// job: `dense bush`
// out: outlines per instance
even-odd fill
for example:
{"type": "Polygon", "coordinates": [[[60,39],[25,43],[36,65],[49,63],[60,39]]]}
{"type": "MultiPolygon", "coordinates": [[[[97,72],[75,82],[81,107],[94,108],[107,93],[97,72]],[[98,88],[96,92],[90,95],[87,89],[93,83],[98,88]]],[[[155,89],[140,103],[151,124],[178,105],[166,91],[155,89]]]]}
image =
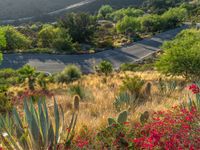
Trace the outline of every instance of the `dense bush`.
{"type": "Polygon", "coordinates": [[[98,72],[105,74],[106,76],[112,73],[113,71],[113,66],[111,62],[104,60],[105,61],[101,61],[98,65],[97,68],[96,68],[98,72]]]}
{"type": "Polygon", "coordinates": [[[82,74],[81,69],[74,65],[68,65],[61,73],[57,74],[57,76],[55,78],[58,83],[67,83],[80,79],[82,74]]]}
{"type": "Polygon", "coordinates": [[[146,15],[142,17],[141,17],[140,21],[141,25],[141,30],[145,32],[153,32],[160,31],[162,29],[162,25],[163,25],[161,17],[158,15],[154,15],[148,14],[150,15],[146,15]]]}
{"type": "Polygon", "coordinates": [[[138,69],[139,65],[134,63],[124,63],[120,65],[120,70],[123,71],[136,71],[138,69]]]}
{"type": "Polygon", "coordinates": [[[0,28],[0,50],[5,49],[7,44],[6,42],[5,33],[3,29],[4,28],[0,28]]]}
{"type": "Polygon", "coordinates": [[[4,33],[6,41],[6,48],[4,43],[4,49],[9,50],[23,50],[29,48],[31,44],[31,40],[27,37],[15,29],[15,28],[11,26],[7,26],[5,27],[1,27],[4,33]]]}
{"type": "Polygon", "coordinates": [[[139,9],[129,7],[127,8],[123,8],[115,11],[107,16],[107,18],[108,18],[116,22],[117,21],[121,20],[122,19],[126,16],[131,17],[138,17],[143,15],[144,13],[144,11],[139,9]]]}
{"type": "Polygon", "coordinates": [[[178,8],[172,8],[167,11],[161,16],[163,21],[163,25],[164,29],[167,29],[174,28],[180,25],[186,17],[187,15],[187,11],[186,9],[181,7],[176,7],[178,8]]]}
{"type": "Polygon", "coordinates": [[[200,69],[200,52],[199,54],[200,44],[199,40],[200,38],[200,31],[193,29],[189,29],[181,32],[174,40],[164,43],[164,44],[162,48],[164,51],[164,55],[163,53],[158,61],[157,60],[156,66],[159,71],[167,75],[179,75],[185,77],[186,79],[197,80],[199,79],[200,69]]]}
{"type": "Polygon", "coordinates": [[[124,80],[123,79],[123,83],[121,87],[120,87],[122,92],[127,92],[131,94],[132,95],[136,95],[134,96],[138,97],[140,93],[140,91],[142,88],[145,82],[141,78],[137,76],[133,77],[126,76],[124,80]]]}
{"type": "Polygon", "coordinates": [[[73,40],[73,41],[80,42],[85,42],[90,40],[92,35],[93,35],[95,31],[96,21],[91,15],[84,13],[70,13],[72,14],[67,14],[66,16],[59,20],[59,25],[67,30],[68,30],[69,33],[73,40]]]}
{"type": "Polygon", "coordinates": [[[113,8],[109,5],[104,5],[99,9],[98,13],[98,17],[99,19],[103,19],[107,18],[108,15],[113,12],[113,8]]]}
{"type": "Polygon", "coordinates": [[[44,25],[43,27],[38,34],[38,46],[45,48],[54,48],[58,50],[64,50],[69,51],[73,50],[73,45],[72,40],[70,36],[67,31],[67,30],[57,27],[52,26],[54,25],[44,25]]]}
{"type": "Polygon", "coordinates": [[[132,32],[136,32],[140,30],[140,20],[138,18],[125,16],[123,19],[117,22],[116,27],[117,32],[122,33],[127,33],[125,34],[132,32]]]}

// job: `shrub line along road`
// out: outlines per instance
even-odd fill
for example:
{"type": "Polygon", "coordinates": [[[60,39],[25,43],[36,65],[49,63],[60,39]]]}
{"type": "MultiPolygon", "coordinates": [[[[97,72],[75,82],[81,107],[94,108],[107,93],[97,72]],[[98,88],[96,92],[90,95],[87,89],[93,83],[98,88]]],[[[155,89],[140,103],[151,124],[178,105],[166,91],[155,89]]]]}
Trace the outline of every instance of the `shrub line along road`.
{"type": "Polygon", "coordinates": [[[93,72],[93,66],[103,60],[108,60],[112,62],[114,66],[115,69],[119,68],[122,63],[128,63],[140,60],[153,53],[157,52],[160,48],[163,42],[174,38],[180,31],[187,28],[187,26],[183,26],[178,28],[167,31],[156,35],[151,38],[142,40],[138,42],[136,42],[129,46],[116,49],[108,50],[97,53],[92,54],[72,55],[68,55],[46,54],[4,54],[3,56],[4,58],[2,63],[0,66],[0,68],[10,68],[17,69],[21,67],[26,64],[28,64],[34,67],[39,71],[41,71],[53,73],[59,72],[64,69],[65,66],[69,64],[75,64],[81,67],[81,68],[84,73],[88,73],[93,72]]]}

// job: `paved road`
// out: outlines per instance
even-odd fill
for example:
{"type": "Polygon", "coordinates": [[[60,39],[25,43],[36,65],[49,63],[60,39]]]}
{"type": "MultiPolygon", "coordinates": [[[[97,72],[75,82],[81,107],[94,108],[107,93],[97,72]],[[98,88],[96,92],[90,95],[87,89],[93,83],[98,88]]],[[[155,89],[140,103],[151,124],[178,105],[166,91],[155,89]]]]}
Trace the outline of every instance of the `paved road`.
{"type": "Polygon", "coordinates": [[[21,67],[26,64],[28,64],[34,67],[39,71],[45,71],[49,72],[54,73],[61,71],[66,65],[71,64],[75,64],[81,67],[82,71],[86,73],[94,71],[93,70],[93,66],[102,60],[108,60],[112,62],[115,68],[117,68],[123,63],[133,62],[141,59],[148,55],[153,53],[159,50],[159,48],[162,44],[164,41],[169,40],[175,37],[179,32],[188,27],[185,26],[178,28],[161,33],[149,39],[145,39],[141,41],[135,43],[130,46],[117,49],[103,51],[98,53],[93,54],[73,55],[66,55],[44,54],[4,54],[4,59],[0,68],[12,68],[16,69],[21,67]]]}

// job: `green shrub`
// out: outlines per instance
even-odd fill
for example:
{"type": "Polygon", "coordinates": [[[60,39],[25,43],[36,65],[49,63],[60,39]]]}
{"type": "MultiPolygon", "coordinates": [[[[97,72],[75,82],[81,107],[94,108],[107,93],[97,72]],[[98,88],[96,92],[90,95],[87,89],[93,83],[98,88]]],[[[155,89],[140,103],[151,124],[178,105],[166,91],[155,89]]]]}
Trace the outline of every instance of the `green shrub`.
{"type": "Polygon", "coordinates": [[[23,50],[29,48],[31,44],[31,40],[27,37],[15,29],[14,27],[10,26],[5,26],[7,27],[2,27],[2,29],[4,32],[6,41],[6,45],[5,49],[8,50],[23,50]]]}
{"type": "Polygon", "coordinates": [[[179,26],[186,17],[187,15],[187,11],[186,9],[181,7],[176,7],[178,8],[171,8],[167,11],[161,16],[163,21],[163,25],[161,25],[165,28],[164,29],[176,28],[175,27],[179,26]]]}
{"type": "Polygon", "coordinates": [[[113,71],[113,66],[111,62],[104,60],[105,61],[101,61],[98,65],[96,69],[96,71],[97,71],[106,75],[106,76],[112,73],[113,71]]]}
{"type": "Polygon", "coordinates": [[[0,93],[0,114],[3,113],[11,111],[12,107],[12,104],[8,96],[9,95],[7,95],[4,93],[0,93]]]}
{"type": "Polygon", "coordinates": [[[125,16],[123,19],[117,22],[116,27],[117,32],[121,33],[125,33],[127,34],[131,32],[136,32],[140,30],[140,20],[137,18],[125,16]]]}
{"type": "Polygon", "coordinates": [[[121,91],[123,92],[127,92],[131,94],[131,95],[135,95],[137,97],[139,96],[141,88],[142,88],[145,82],[139,77],[138,76],[130,77],[126,76],[124,80],[123,79],[123,83],[121,87],[120,88],[121,91]]]}
{"type": "Polygon", "coordinates": [[[113,12],[113,8],[109,5],[105,5],[101,6],[101,7],[98,12],[98,18],[101,19],[105,19],[109,14],[113,12]]]}
{"type": "Polygon", "coordinates": [[[79,68],[75,65],[68,65],[61,73],[57,74],[56,78],[55,76],[57,82],[60,83],[67,83],[72,82],[81,78],[82,73],[80,69],[81,68],[79,68]]]}
{"type": "Polygon", "coordinates": [[[81,100],[85,99],[86,95],[85,94],[85,90],[81,85],[77,84],[78,85],[71,85],[68,90],[68,93],[72,96],[78,95],[79,96],[81,100]]]}
{"type": "Polygon", "coordinates": [[[57,27],[54,27],[53,25],[44,25],[43,27],[38,34],[38,45],[39,47],[48,48],[56,48],[54,49],[65,51],[63,50],[69,51],[73,50],[73,46],[72,39],[68,33],[67,30],[57,27]]]}
{"type": "Polygon", "coordinates": [[[7,44],[5,36],[5,32],[4,32],[3,28],[0,28],[0,50],[1,50],[5,49],[7,44]]]}
{"type": "Polygon", "coordinates": [[[189,29],[181,32],[174,40],[164,43],[163,47],[161,48],[164,50],[164,54],[162,54],[156,64],[157,70],[166,75],[178,76],[182,76],[186,78],[186,79],[195,80],[199,80],[200,76],[200,55],[199,51],[200,47],[200,40],[199,42],[200,36],[200,31],[198,30],[193,29],[189,29]]]}
{"type": "Polygon", "coordinates": [[[124,63],[120,65],[120,70],[123,71],[136,71],[138,69],[139,65],[134,63],[124,63]]]}
{"type": "Polygon", "coordinates": [[[150,15],[146,15],[140,18],[141,28],[142,31],[147,32],[153,32],[160,31],[162,28],[162,20],[160,16],[158,15],[152,15],[148,14],[150,15]]]}

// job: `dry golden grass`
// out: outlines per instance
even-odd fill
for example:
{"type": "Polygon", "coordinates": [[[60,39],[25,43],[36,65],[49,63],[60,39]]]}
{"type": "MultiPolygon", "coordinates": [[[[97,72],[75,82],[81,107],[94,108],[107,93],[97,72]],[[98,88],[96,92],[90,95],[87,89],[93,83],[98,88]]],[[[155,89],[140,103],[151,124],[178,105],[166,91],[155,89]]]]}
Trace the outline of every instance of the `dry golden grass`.
{"type": "MultiPolygon", "coordinates": [[[[174,92],[170,95],[162,95],[158,90],[156,84],[161,76],[160,74],[154,71],[150,71],[146,72],[136,72],[116,73],[108,77],[104,77],[93,74],[85,76],[80,80],[72,84],[80,84],[89,91],[92,96],[81,101],[80,105],[80,109],[76,129],[78,133],[83,126],[87,126],[91,129],[98,129],[107,124],[107,117],[115,117],[119,113],[115,109],[113,105],[115,98],[119,92],[119,88],[122,83],[122,81],[125,77],[127,75],[133,78],[135,75],[139,76],[144,80],[152,83],[152,101],[148,101],[144,104],[135,108],[135,110],[130,111],[129,119],[136,121],[140,116],[140,114],[146,111],[153,112],[151,111],[165,110],[170,108],[174,105],[176,105],[179,103],[179,99],[188,96],[183,94],[183,91],[178,91],[174,92]]],[[[65,119],[72,117],[70,113],[73,107],[73,98],[67,93],[67,89],[69,85],[61,85],[53,84],[49,86],[54,93],[57,100],[59,104],[61,104],[64,109],[65,113],[65,119]]],[[[161,78],[165,80],[169,80],[171,78],[163,77],[161,78]]],[[[49,105],[53,104],[51,100],[48,101],[49,105]]],[[[183,80],[180,78],[176,78],[172,80],[183,80]]]]}

